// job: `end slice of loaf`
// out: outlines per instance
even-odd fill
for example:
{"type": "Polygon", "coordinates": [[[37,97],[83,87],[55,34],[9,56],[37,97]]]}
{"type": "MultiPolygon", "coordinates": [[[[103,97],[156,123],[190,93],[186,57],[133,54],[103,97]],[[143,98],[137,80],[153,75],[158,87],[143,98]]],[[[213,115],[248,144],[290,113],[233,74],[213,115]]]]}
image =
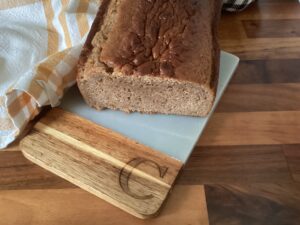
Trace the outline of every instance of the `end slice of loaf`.
{"type": "Polygon", "coordinates": [[[221,0],[184,0],[103,0],[80,57],[77,80],[78,86],[86,102],[91,106],[97,109],[107,108],[122,110],[128,112],[158,113],[200,116],[206,116],[210,111],[215,98],[218,77],[220,52],[217,38],[217,34],[221,5],[221,0]]]}

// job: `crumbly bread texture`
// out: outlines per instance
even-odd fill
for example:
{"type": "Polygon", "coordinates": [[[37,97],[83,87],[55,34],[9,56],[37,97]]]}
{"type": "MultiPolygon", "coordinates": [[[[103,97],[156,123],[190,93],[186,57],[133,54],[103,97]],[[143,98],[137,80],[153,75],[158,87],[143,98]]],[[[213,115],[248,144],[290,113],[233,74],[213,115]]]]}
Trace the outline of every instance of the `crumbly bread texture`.
{"type": "Polygon", "coordinates": [[[86,102],[91,106],[97,109],[107,108],[122,110],[128,112],[158,113],[200,116],[206,116],[210,111],[215,98],[218,77],[220,52],[217,37],[217,33],[221,7],[221,0],[103,0],[84,47],[79,60],[77,82],[80,90],[86,102]]]}

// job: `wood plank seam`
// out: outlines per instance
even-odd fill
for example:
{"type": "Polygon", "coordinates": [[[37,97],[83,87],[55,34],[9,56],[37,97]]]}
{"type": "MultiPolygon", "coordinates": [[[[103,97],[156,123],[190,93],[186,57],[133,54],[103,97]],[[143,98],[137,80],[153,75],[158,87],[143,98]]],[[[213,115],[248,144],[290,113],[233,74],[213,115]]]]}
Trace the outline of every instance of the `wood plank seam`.
{"type": "Polygon", "coordinates": [[[281,146],[281,151],[282,151],[285,158],[286,162],[290,177],[292,181],[296,182],[298,181],[294,178],[293,171],[289,162],[289,160],[287,156],[284,152],[284,145],[281,146]]]}

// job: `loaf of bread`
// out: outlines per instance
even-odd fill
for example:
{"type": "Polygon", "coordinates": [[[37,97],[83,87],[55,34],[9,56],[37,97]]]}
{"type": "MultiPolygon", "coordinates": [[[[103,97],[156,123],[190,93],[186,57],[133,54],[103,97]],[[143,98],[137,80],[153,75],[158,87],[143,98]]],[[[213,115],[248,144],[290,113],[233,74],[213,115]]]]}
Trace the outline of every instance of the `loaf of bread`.
{"type": "Polygon", "coordinates": [[[156,113],[201,116],[206,116],[211,110],[215,97],[218,78],[220,52],[217,37],[218,25],[221,8],[221,0],[103,0],[82,51],[79,62],[77,80],[78,86],[86,102],[91,106],[97,109],[108,108],[131,112],[136,111],[146,113],[156,113]]]}

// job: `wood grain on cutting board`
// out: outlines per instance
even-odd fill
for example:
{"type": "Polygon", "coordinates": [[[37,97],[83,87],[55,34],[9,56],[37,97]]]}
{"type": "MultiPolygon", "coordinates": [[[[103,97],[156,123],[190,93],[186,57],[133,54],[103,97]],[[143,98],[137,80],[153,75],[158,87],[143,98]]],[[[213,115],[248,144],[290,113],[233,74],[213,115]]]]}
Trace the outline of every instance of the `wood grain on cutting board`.
{"type": "Polygon", "coordinates": [[[73,114],[60,109],[52,109],[43,116],[34,126],[30,132],[20,143],[20,147],[25,157],[40,166],[69,181],[89,192],[134,215],[140,218],[148,218],[157,215],[162,205],[166,199],[182,166],[181,162],[164,154],[142,145],[119,134],[73,114]]]}
{"type": "MultiPolygon", "coordinates": [[[[242,60],[236,73],[232,80],[219,105],[203,136],[205,142],[200,141],[178,180],[177,184],[187,187],[204,184],[208,209],[209,221],[211,225],[242,225],[247,224],[264,225],[268,224],[277,225],[287,224],[298,225],[300,220],[300,153],[299,120],[299,91],[300,77],[299,73],[300,57],[300,40],[299,33],[294,33],[285,28],[286,20],[296,20],[300,25],[300,5],[297,0],[260,0],[242,13],[223,13],[220,32],[222,49],[238,55],[242,60]],[[218,138],[213,141],[213,132],[221,118],[228,119],[231,115],[236,118],[236,123],[221,125],[222,129],[218,130],[218,138]],[[235,128],[245,127],[244,120],[248,121],[248,115],[253,119],[252,123],[256,123],[257,127],[246,135],[242,132],[237,132],[235,128]]],[[[29,193],[37,190],[50,199],[52,195],[50,191],[61,191],[60,199],[54,198],[52,204],[39,206],[41,211],[50,211],[53,219],[63,224],[69,221],[91,221],[90,224],[100,224],[99,213],[93,213],[94,208],[88,213],[79,214],[80,218],[75,215],[81,211],[52,211],[50,207],[61,202],[61,198],[67,199],[65,204],[73,203],[74,207],[79,207],[80,202],[72,201],[68,202],[68,191],[74,188],[71,184],[36,166],[25,159],[15,145],[8,149],[13,150],[0,152],[0,195],[7,199],[17,195],[20,201],[25,189],[29,193]]],[[[101,219],[101,224],[117,224],[116,217],[125,224],[140,224],[139,220],[131,217],[117,209],[111,210],[112,206],[100,200],[94,200],[92,195],[86,194],[87,199],[84,204],[94,206],[104,204],[100,211],[110,212],[112,216],[105,221],[101,219]]],[[[24,224],[21,216],[24,208],[15,207],[11,204],[0,208],[0,214],[5,215],[1,221],[5,224],[24,224]]],[[[180,224],[185,224],[182,218],[186,219],[186,210],[182,215],[179,209],[167,219],[159,224],[171,224],[178,220],[180,224]],[[178,219],[177,214],[182,220],[178,219]]],[[[201,204],[197,197],[185,201],[180,199],[174,203],[178,206],[181,202],[191,202],[187,210],[196,204],[201,204]]],[[[198,210],[193,223],[188,220],[186,224],[201,224],[199,217],[202,211],[198,210]]],[[[38,199],[31,198],[31,206],[37,205],[38,199]]],[[[46,216],[41,225],[49,223],[46,216]]],[[[172,202],[173,194],[177,193],[175,189],[170,198],[172,202]]],[[[151,219],[149,224],[154,223],[151,219]]]]}

